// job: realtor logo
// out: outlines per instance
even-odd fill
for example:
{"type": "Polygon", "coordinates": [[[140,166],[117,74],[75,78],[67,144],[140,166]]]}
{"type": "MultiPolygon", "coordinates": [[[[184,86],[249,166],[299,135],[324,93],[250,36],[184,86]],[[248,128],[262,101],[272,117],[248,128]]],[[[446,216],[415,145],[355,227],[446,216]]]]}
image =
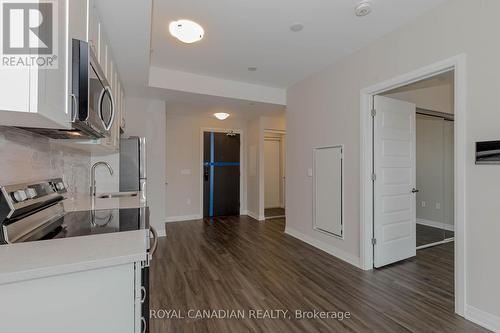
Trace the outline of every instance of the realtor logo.
{"type": "Polygon", "coordinates": [[[50,1],[26,1],[21,2],[13,0],[1,0],[2,18],[2,31],[1,35],[2,41],[2,57],[1,66],[6,67],[20,67],[33,66],[47,68],[57,68],[57,62],[56,47],[57,35],[56,33],[57,3],[50,1]]]}

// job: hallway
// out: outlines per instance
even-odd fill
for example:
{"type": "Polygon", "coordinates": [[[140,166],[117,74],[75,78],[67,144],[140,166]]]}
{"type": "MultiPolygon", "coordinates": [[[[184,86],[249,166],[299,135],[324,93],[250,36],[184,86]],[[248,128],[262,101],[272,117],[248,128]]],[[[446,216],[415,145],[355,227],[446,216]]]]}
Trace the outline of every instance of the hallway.
{"type": "Polygon", "coordinates": [[[418,251],[417,257],[379,270],[365,272],[289,236],[284,234],[285,220],[279,218],[261,224],[246,216],[166,224],[167,237],[160,240],[159,247],[151,266],[151,310],[173,310],[178,314],[185,315],[189,309],[200,310],[247,310],[251,309],[274,310],[289,310],[292,314],[296,310],[341,311],[352,313],[350,319],[301,319],[195,319],[189,318],[151,319],[152,332],[330,332],[343,331],[362,332],[369,331],[388,332],[487,332],[453,313],[453,243],[418,251]]]}

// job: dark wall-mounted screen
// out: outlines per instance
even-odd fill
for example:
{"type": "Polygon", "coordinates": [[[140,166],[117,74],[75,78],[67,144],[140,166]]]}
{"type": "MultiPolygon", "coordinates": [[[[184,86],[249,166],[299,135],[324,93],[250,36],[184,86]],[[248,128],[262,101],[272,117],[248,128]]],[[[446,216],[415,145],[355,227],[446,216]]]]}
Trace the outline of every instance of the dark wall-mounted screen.
{"type": "Polygon", "coordinates": [[[489,141],[485,142],[476,142],[476,164],[500,164],[500,141],[489,141]]]}

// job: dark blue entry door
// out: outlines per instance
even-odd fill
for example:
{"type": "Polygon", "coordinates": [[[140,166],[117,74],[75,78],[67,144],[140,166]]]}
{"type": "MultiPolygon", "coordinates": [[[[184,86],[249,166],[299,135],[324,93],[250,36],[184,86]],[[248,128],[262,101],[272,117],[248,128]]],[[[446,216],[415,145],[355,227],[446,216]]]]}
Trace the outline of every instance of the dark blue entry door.
{"type": "Polygon", "coordinates": [[[240,134],[231,133],[204,132],[204,160],[203,164],[204,176],[204,217],[224,216],[239,215],[240,205],[240,134]]]}

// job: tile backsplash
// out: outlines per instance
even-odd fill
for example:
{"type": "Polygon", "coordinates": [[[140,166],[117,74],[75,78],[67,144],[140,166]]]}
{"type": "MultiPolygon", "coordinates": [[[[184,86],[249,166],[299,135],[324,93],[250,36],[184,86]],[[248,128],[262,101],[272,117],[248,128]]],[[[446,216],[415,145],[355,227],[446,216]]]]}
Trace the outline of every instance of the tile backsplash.
{"type": "Polygon", "coordinates": [[[0,127],[0,184],[6,184],[45,179],[55,177],[63,177],[64,182],[68,187],[68,191],[72,193],[84,193],[89,192],[89,172],[91,160],[91,154],[51,141],[47,138],[28,132],[19,129],[6,127],[0,127]]]}

